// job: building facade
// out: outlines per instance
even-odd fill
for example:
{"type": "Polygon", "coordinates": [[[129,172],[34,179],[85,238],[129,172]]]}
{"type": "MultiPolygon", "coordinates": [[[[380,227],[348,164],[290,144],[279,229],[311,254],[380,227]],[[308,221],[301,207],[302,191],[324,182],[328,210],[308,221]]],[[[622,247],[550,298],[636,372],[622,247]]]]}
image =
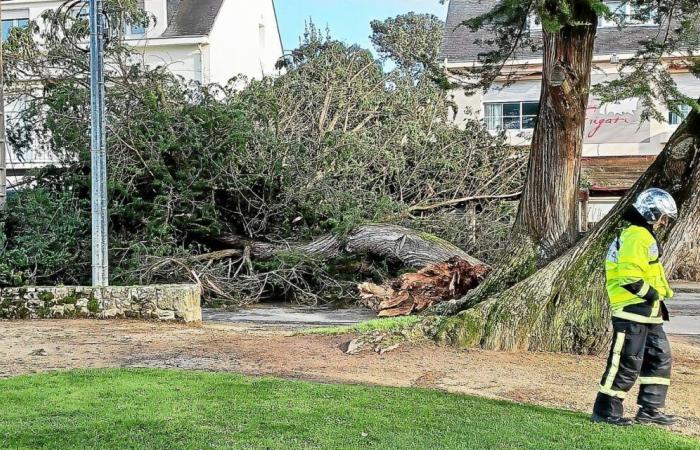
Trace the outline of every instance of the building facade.
{"type": "MultiPolygon", "coordinates": [[[[582,231],[603,218],[619,199],[648,167],[662,150],[671,135],[683,118],[658,105],[665,114],[664,121],[642,121],[642,107],[638,99],[629,99],[616,104],[601,104],[597,99],[591,98],[588,106],[582,162],[581,223],[582,231]]],[[[458,124],[469,118],[478,118],[483,120],[487,128],[495,133],[503,131],[512,145],[529,147],[538,112],[542,72],[542,54],[526,50],[516,54],[503,68],[504,78],[495,82],[487,92],[479,91],[472,95],[466,95],[463,89],[455,89],[450,94],[459,108],[455,120],[458,124]],[[515,80],[511,84],[504,82],[508,78],[515,80]]],[[[453,82],[464,82],[469,78],[468,69],[479,63],[480,57],[488,48],[482,43],[490,38],[487,30],[473,32],[460,24],[466,19],[485,13],[497,4],[497,0],[450,0],[441,55],[444,67],[453,82]]],[[[653,23],[630,23],[621,31],[614,22],[602,20],[598,27],[593,59],[595,68],[592,74],[592,85],[617,78],[621,61],[635,57],[640,41],[657,33],[660,25],[653,23]]],[[[700,98],[700,80],[688,72],[680,57],[667,57],[665,63],[682,93],[693,98],[700,98]]],[[[624,17],[631,17],[630,5],[615,1],[606,2],[609,8],[624,17]]],[[[537,24],[531,21],[530,33],[540,34],[537,24]]],[[[688,106],[682,113],[690,112],[688,106]]]]}
{"type": "MultiPolygon", "coordinates": [[[[147,66],[164,66],[176,75],[205,84],[213,83],[226,84],[231,78],[242,75],[251,80],[277,74],[276,63],[284,55],[275,8],[274,0],[140,0],[143,8],[154,20],[149,29],[135,26],[125,31],[126,41],[135,48],[147,66]]],[[[26,27],[34,19],[41,26],[40,15],[49,9],[56,9],[66,3],[77,4],[71,8],[79,13],[87,15],[87,1],[43,0],[2,0],[2,35],[6,39],[13,27],[26,27]]],[[[20,175],[30,169],[51,162],[51,156],[38,152],[25,154],[20,159],[8,148],[7,157],[8,179],[20,175]]],[[[7,127],[11,127],[14,105],[6,105],[7,127]]]]}

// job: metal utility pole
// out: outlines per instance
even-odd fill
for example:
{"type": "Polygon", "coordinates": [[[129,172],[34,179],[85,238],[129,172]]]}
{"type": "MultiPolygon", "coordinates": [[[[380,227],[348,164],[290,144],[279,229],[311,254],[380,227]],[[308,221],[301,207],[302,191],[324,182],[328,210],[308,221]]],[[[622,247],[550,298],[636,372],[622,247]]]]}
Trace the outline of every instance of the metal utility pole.
{"type": "Polygon", "coordinates": [[[92,278],[93,286],[105,286],[109,285],[108,270],[108,228],[107,205],[107,182],[105,108],[104,59],[104,28],[102,0],[90,0],[89,4],[90,38],[90,64],[91,104],[91,156],[92,210],[92,278]]]}
{"type": "MultiPolygon", "coordinates": [[[[7,182],[6,175],[6,143],[5,120],[4,89],[4,76],[2,50],[3,41],[2,28],[0,25],[0,211],[4,211],[6,208],[6,186],[7,182]]],[[[0,24],[2,24],[2,7],[0,2],[0,24]]]]}

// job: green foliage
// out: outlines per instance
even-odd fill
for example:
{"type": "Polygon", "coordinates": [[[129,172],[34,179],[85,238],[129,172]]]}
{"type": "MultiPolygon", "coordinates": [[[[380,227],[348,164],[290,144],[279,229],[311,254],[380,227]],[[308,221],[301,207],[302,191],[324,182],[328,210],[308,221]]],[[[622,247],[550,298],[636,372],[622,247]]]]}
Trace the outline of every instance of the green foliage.
{"type": "MultiPolygon", "coordinates": [[[[245,255],[251,241],[271,246],[309,241],[331,232],[343,237],[357,225],[368,222],[387,222],[422,228],[490,260],[500,249],[485,237],[502,232],[514,214],[497,200],[478,203],[478,226],[465,233],[465,207],[428,209],[416,214],[411,208],[474,195],[502,195],[520,190],[525,155],[505,145],[501,137],[492,137],[478,122],[467,122],[461,129],[448,122],[450,105],[441,89],[433,83],[416,83],[412,76],[399,72],[385,73],[369,51],[334,40],[310,25],[302,44],[285,60],[286,74],[261,80],[235,79],[225,86],[186,83],[161,68],[146,68],[120,39],[114,39],[107,48],[108,176],[111,275],[114,283],[201,281],[209,295],[230,298],[239,304],[266,298],[316,302],[349,295],[357,279],[383,272],[376,262],[339,259],[325,261],[291,252],[260,261],[245,255]],[[238,247],[243,255],[215,260],[196,260],[201,254],[238,247]],[[341,276],[339,267],[353,275],[341,276]]],[[[9,208],[0,283],[8,285],[39,282],[84,283],[89,279],[89,95],[83,76],[89,57],[72,43],[84,36],[48,12],[43,19],[51,24],[47,32],[35,31],[8,45],[8,96],[23,105],[17,125],[9,128],[8,139],[19,152],[43,147],[60,161],[33,174],[34,185],[16,195],[23,203],[9,208]],[[41,81],[42,90],[18,81],[23,75],[41,81]],[[69,33],[65,39],[49,33],[59,29],[69,33]],[[25,226],[18,225],[28,215],[36,216],[25,226]],[[40,233],[51,227],[48,240],[40,233]]]]}
{"type": "Polygon", "coordinates": [[[434,15],[410,12],[405,14],[389,18],[383,21],[375,20],[371,22],[372,34],[370,38],[380,57],[394,62],[399,70],[418,79],[425,75],[439,80],[441,72],[438,59],[444,31],[444,22],[434,15]]]}
{"type": "Polygon", "coordinates": [[[24,376],[0,381],[3,397],[0,407],[0,445],[4,448],[159,448],[182,449],[223,448],[307,449],[368,448],[391,449],[420,448],[499,449],[508,448],[545,450],[556,449],[638,448],[699,449],[698,440],[648,426],[618,427],[591,423],[586,414],[413,388],[390,388],[324,384],[214,373],[156,370],[91,370],[24,376]]]}
{"type": "Polygon", "coordinates": [[[7,207],[8,214],[4,218],[4,232],[0,237],[0,284],[14,286],[29,283],[41,284],[46,283],[81,284],[88,280],[90,269],[89,230],[90,220],[87,200],[79,198],[72,192],[52,192],[39,188],[21,191],[9,197],[7,207]]]}
{"type": "Polygon", "coordinates": [[[100,306],[98,302],[94,297],[90,297],[89,301],[88,299],[87,310],[94,314],[98,312],[100,308],[100,306]]]}

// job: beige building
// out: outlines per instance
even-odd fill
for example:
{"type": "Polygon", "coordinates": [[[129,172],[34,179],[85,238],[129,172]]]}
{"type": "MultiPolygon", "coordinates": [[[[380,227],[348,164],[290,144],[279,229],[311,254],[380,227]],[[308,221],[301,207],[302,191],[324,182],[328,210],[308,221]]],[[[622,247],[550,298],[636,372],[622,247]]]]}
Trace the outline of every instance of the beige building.
{"type": "MultiPolygon", "coordinates": [[[[582,230],[602,218],[661,151],[682,118],[664,109],[664,121],[642,121],[641,106],[637,99],[630,99],[617,104],[602,105],[593,97],[589,103],[584,140],[581,202],[582,230]]],[[[521,146],[530,145],[539,105],[542,65],[541,54],[523,50],[504,66],[504,79],[495,83],[488,91],[467,96],[462,89],[452,90],[451,95],[458,107],[456,123],[475,117],[483,120],[487,127],[495,133],[503,131],[511,144],[521,146]],[[503,82],[508,74],[517,80],[509,85],[503,82]]],[[[486,47],[479,41],[488,39],[489,33],[483,30],[473,32],[459,24],[466,19],[483,14],[496,4],[497,0],[450,0],[442,52],[443,64],[452,81],[461,82],[467,79],[467,69],[477,64],[486,47]]],[[[658,32],[658,25],[651,23],[631,23],[621,31],[615,23],[602,21],[597,32],[594,54],[593,85],[617,77],[620,62],[633,57],[639,46],[639,41],[658,32]]],[[[680,60],[669,57],[665,62],[682,93],[695,98],[700,97],[700,80],[689,73],[680,60]]],[[[629,17],[630,4],[622,4],[618,1],[606,2],[609,7],[629,17]]],[[[531,33],[540,34],[534,21],[531,25],[531,33]]]]}

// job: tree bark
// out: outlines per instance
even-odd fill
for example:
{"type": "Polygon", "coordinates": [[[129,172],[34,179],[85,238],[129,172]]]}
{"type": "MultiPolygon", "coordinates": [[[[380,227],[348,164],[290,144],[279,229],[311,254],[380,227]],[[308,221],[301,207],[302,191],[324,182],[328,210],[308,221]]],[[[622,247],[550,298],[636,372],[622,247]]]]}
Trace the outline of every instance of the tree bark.
{"type": "Polygon", "coordinates": [[[577,213],[580,167],[587,107],[589,96],[592,59],[596,30],[596,16],[589,6],[577,3],[577,20],[591,25],[567,26],[557,33],[543,32],[544,52],[539,117],[534,131],[526,181],[514,229],[515,234],[527,237],[535,247],[538,260],[545,263],[571,247],[578,239],[578,226],[577,213]]]}
{"type": "Polygon", "coordinates": [[[589,97],[593,52],[598,18],[587,2],[578,1],[573,3],[575,20],[585,25],[565,26],[556,34],[543,29],[543,67],[539,116],[533,135],[525,184],[512,234],[511,249],[482,285],[460,301],[440,304],[430,310],[436,314],[451,315],[475,305],[523,280],[571,247],[579,238],[578,201],[580,170],[586,114],[589,97]]]}
{"type": "MultiPolygon", "coordinates": [[[[387,224],[368,224],[356,228],[346,237],[327,235],[308,243],[294,243],[278,244],[244,240],[238,237],[228,237],[215,239],[219,242],[243,249],[247,249],[251,259],[268,260],[284,252],[296,252],[324,259],[331,259],[344,254],[366,254],[378,256],[399,262],[406,267],[419,268],[446,261],[457,255],[472,265],[489,266],[468,254],[456,246],[433,235],[399,226],[387,224]]],[[[201,261],[221,259],[243,255],[243,250],[228,249],[194,257],[194,261],[201,261]]]]}
{"type": "Polygon", "coordinates": [[[621,212],[630,205],[641,191],[650,187],[658,187],[668,190],[679,204],[679,219],[658,237],[664,251],[662,260],[670,272],[684,259],[683,246],[691,239],[697,239],[700,231],[700,114],[694,110],[672,137],[661,154],[626,196],[590,234],[569,251],[526,279],[503,291],[490,296],[484,301],[474,304],[472,308],[433,324],[429,331],[440,341],[460,346],[480,346],[488,349],[511,350],[531,350],[597,354],[608,342],[608,329],[610,316],[604,280],[604,260],[608,248],[621,224],[621,212]]]}

